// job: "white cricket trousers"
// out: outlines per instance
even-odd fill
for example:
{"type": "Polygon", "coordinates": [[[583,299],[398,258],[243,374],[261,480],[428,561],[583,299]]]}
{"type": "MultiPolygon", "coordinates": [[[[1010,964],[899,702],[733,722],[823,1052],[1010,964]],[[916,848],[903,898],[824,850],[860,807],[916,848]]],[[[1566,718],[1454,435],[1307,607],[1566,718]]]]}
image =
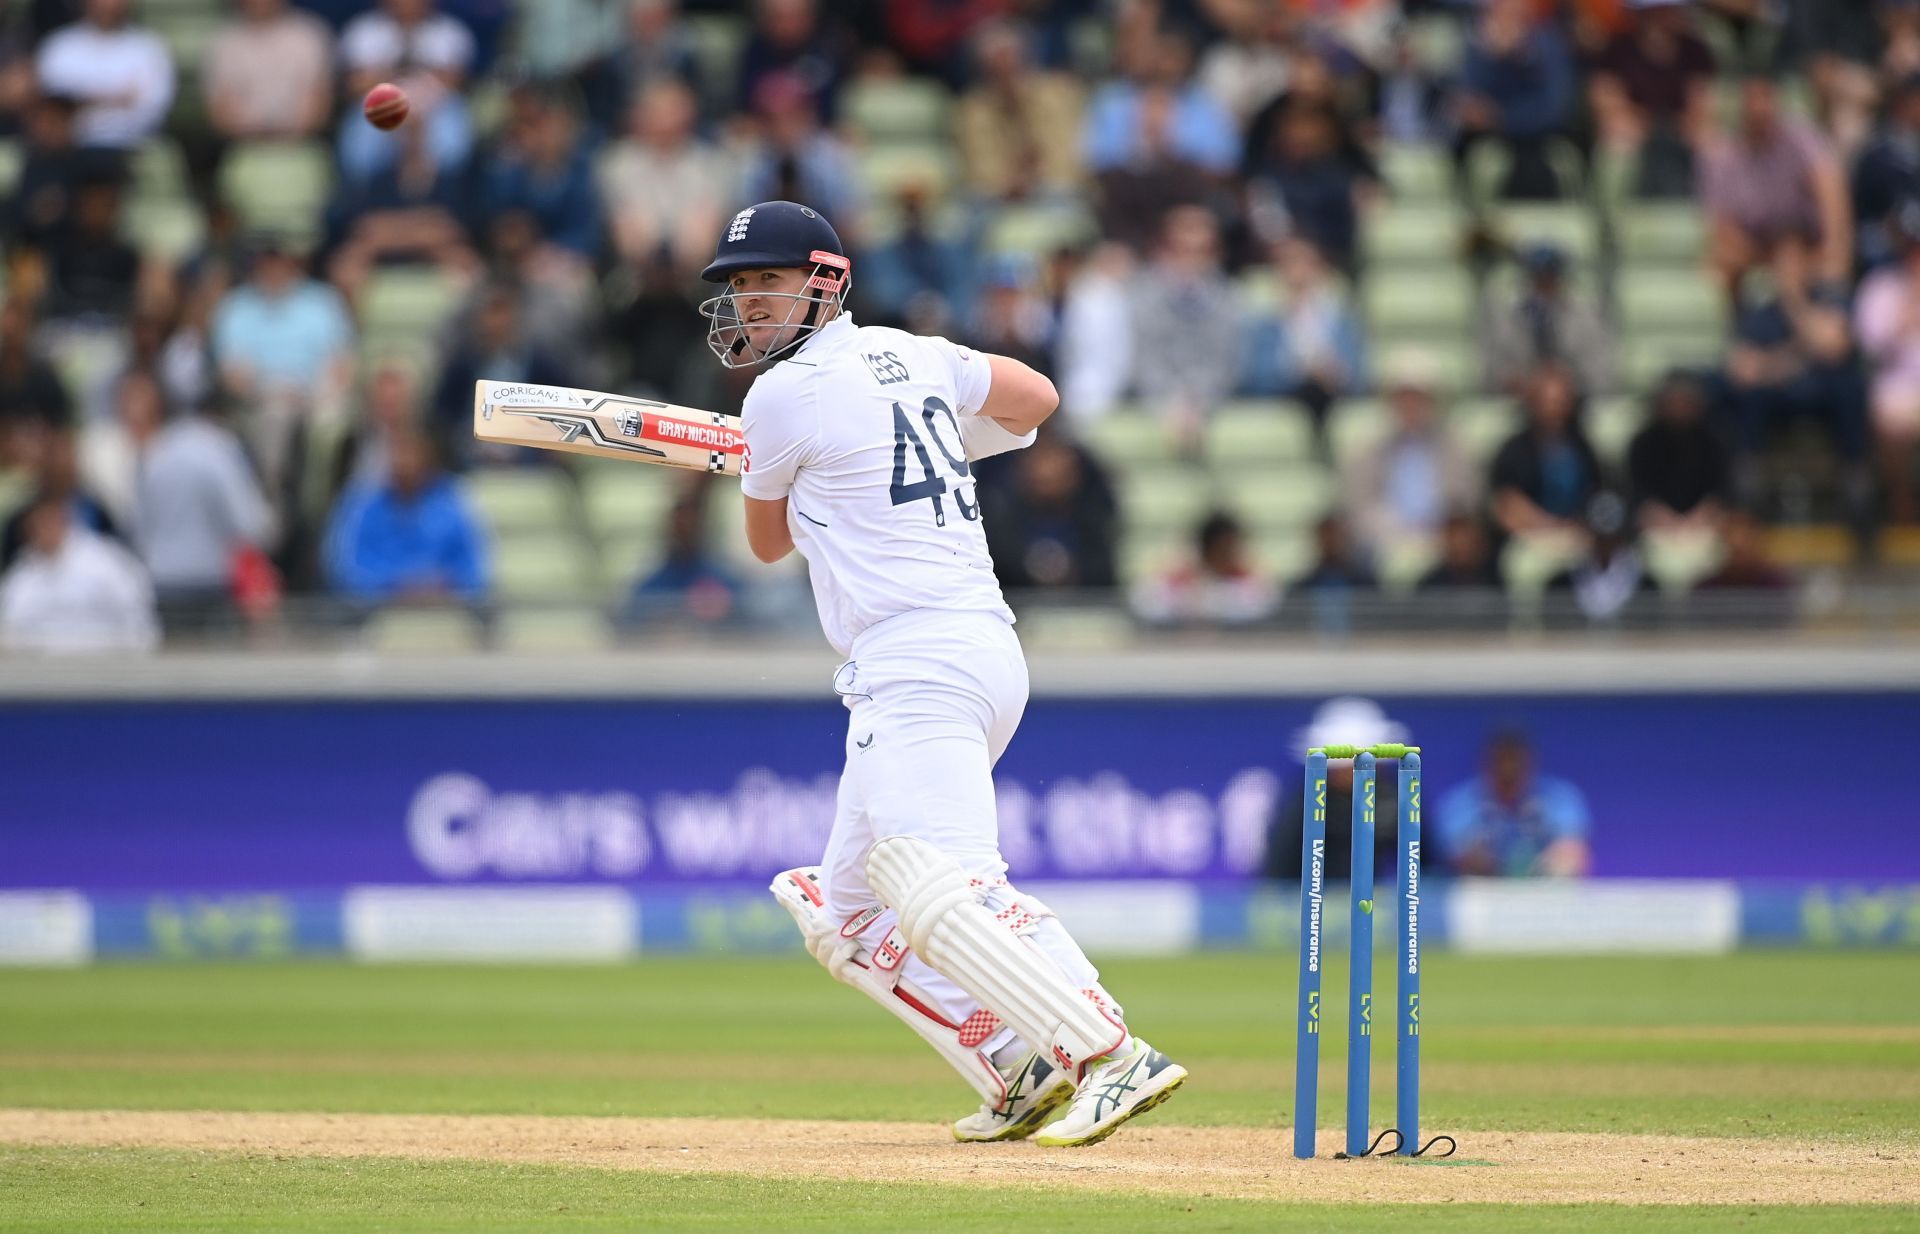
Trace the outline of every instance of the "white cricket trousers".
{"type": "MultiPolygon", "coordinates": [[[[994,613],[912,610],[871,626],[856,639],[834,683],[849,710],[845,766],[839,786],[835,819],[822,863],[827,908],[843,920],[879,903],[867,881],[864,863],[874,842],[889,835],[914,835],[955,859],[968,875],[991,884],[1003,878],[1007,869],[999,851],[992,771],[1022,718],[1030,690],[1025,659],[1011,624],[994,613]]],[[[1047,917],[1037,925],[1033,939],[1079,989],[1099,989],[1097,971],[1057,919],[1047,917]]],[[[980,1009],[978,1001],[912,953],[902,972],[939,1003],[941,1012],[958,1025],[980,1009]]],[[[896,921],[891,909],[865,933],[878,940],[896,921]]],[[[990,1054],[1013,1038],[1009,1029],[982,1045],[990,1054]]],[[[988,901],[1009,897],[1001,887],[988,901]]]]}

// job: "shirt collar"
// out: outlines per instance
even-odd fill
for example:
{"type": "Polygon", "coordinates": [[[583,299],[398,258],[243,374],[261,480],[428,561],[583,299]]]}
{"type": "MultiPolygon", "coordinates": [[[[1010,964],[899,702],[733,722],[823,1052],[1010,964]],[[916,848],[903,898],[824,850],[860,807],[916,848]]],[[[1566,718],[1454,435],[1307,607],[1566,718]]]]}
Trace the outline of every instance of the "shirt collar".
{"type": "Polygon", "coordinates": [[[836,317],[825,325],[813,330],[788,359],[796,359],[806,354],[823,340],[830,346],[836,346],[852,333],[856,326],[850,314],[844,308],[836,317]]]}

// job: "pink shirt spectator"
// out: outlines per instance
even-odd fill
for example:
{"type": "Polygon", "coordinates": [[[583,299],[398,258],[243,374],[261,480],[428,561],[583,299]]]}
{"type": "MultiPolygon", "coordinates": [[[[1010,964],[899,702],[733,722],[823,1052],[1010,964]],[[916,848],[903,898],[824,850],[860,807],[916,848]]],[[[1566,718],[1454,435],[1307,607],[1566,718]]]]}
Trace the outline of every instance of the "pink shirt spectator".
{"type": "Polygon", "coordinates": [[[1700,196],[1706,211],[1726,218],[1764,244],[1792,235],[1812,240],[1820,238],[1821,226],[1814,181],[1816,171],[1833,158],[1822,138],[1811,126],[1794,119],[1783,119],[1776,133],[1763,145],[1756,146],[1735,135],[1716,140],[1706,154],[1700,180],[1700,196]]]}
{"type": "Polygon", "coordinates": [[[305,137],[317,131],[328,119],[332,97],[333,51],[331,35],[322,21],[305,12],[283,8],[276,0],[252,0],[248,6],[260,16],[225,24],[206,51],[201,80],[215,125],[228,135],[305,137]]]}
{"type": "Polygon", "coordinates": [[[1920,431],[1920,291],[1908,270],[1897,265],[1876,271],[1864,281],[1855,304],[1855,328],[1858,340],[1873,364],[1872,408],[1875,420],[1883,430],[1908,434],[1920,431]]]}

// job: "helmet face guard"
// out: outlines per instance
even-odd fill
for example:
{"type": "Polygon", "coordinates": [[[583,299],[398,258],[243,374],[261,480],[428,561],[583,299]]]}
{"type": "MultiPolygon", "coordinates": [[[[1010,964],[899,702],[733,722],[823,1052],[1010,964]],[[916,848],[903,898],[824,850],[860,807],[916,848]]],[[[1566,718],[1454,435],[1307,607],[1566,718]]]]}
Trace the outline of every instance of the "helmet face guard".
{"type": "Polygon", "coordinates": [[[817,249],[810,254],[812,264],[802,292],[750,292],[752,298],[788,302],[785,318],[748,324],[738,309],[736,289],[730,288],[702,303],[698,310],[710,321],[706,344],[724,366],[731,369],[756,367],[785,357],[841,310],[850,284],[850,262],[845,256],[817,249]],[[751,333],[772,329],[774,344],[762,352],[752,341],[751,333]]]}

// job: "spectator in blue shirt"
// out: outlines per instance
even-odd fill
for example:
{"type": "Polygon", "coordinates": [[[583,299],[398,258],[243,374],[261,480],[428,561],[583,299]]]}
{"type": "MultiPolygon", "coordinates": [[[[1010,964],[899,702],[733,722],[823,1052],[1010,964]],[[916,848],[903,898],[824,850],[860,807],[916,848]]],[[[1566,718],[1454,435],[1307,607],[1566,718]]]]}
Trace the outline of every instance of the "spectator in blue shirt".
{"type": "Polygon", "coordinates": [[[588,144],[581,139],[580,125],[568,107],[555,96],[529,90],[517,99],[509,136],[490,168],[487,185],[488,206],[493,214],[520,210],[535,218],[544,242],[584,263],[592,261],[600,241],[601,221],[588,144]]]}
{"type": "Polygon", "coordinates": [[[1496,732],[1487,743],[1483,774],[1446,794],[1440,801],[1434,842],[1441,860],[1450,871],[1462,875],[1524,877],[1578,877],[1589,873],[1591,858],[1588,842],[1590,820],[1585,796],[1575,785],[1563,780],[1536,774],[1532,745],[1523,733],[1509,729],[1496,732]]]}
{"type": "Polygon", "coordinates": [[[960,238],[947,233],[933,217],[926,187],[910,183],[899,194],[900,226],[895,237],[873,248],[864,258],[861,293],[878,324],[900,324],[909,320],[917,302],[938,304],[937,320],[948,323],[966,320],[972,311],[972,260],[967,246],[960,238]]]}
{"type": "Polygon", "coordinates": [[[1508,198],[1549,199],[1560,197],[1562,191],[1547,156],[1548,140],[1564,130],[1577,86],[1574,60],[1565,38],[1549,21],[1535,17],[1529,0],[1489,0],[1462,66],[1456,104],[1458,128],[1455,150],[1458,172],[1465,183],[1469,158],[1475,146],[1491,138],[1507,145],[1512,158],[1502,194],[1508,198]]]}
{"type": "Polygon", "coordinates": [[[249,280],[225,295],[215,309],[211,325],[212,350],[224,387],[245,399],[280,394],[312,398],[321,388],[343,386],[351,377],[354,334],[346,303],[333,287],[307,276],[299,256],[283,238],[268,236],[257,240],[249,280]]]}
{"type": "Polygon", "coordinates": [[[327,571],[336,591],[362,608],[371,609],[397,602],[453,600],[472,605],[484,601],[489,585],[489,564],[484,532],[459,486],[440,470],[428,438],[414,429],[399,431],[390,445],[388,479],[382,484],[350,488],[336,509],[326,547],[327,571]]]}
{"type": "Polygon", "coordinates": [[[622,615],[622,624],[630,628],[684,620],[708,627],[739,617],[741,583],[717,562],[706,531],[705,506],[706,489],[702,486],[690,489],[677,499],[670,514],[664,559],[653,571],[636,584],[622,615]]]}
{"type": "Polygon", "coordinates": [[[1082,140],[1087,163],[1094,173],[1123,170],[1141,156],[1142,96],[1157,88],[1172,92],[1173,98],[1170,129],[1172,152],[1178,159],[1217,175],[1232,171],[1240,155],[1240,139],[1230,112],[1191,78],[1192,52],[1184,39],[1165,33],[1136,53],[1132,73],[1103,86],[1090,101],[1082,140]]]}

